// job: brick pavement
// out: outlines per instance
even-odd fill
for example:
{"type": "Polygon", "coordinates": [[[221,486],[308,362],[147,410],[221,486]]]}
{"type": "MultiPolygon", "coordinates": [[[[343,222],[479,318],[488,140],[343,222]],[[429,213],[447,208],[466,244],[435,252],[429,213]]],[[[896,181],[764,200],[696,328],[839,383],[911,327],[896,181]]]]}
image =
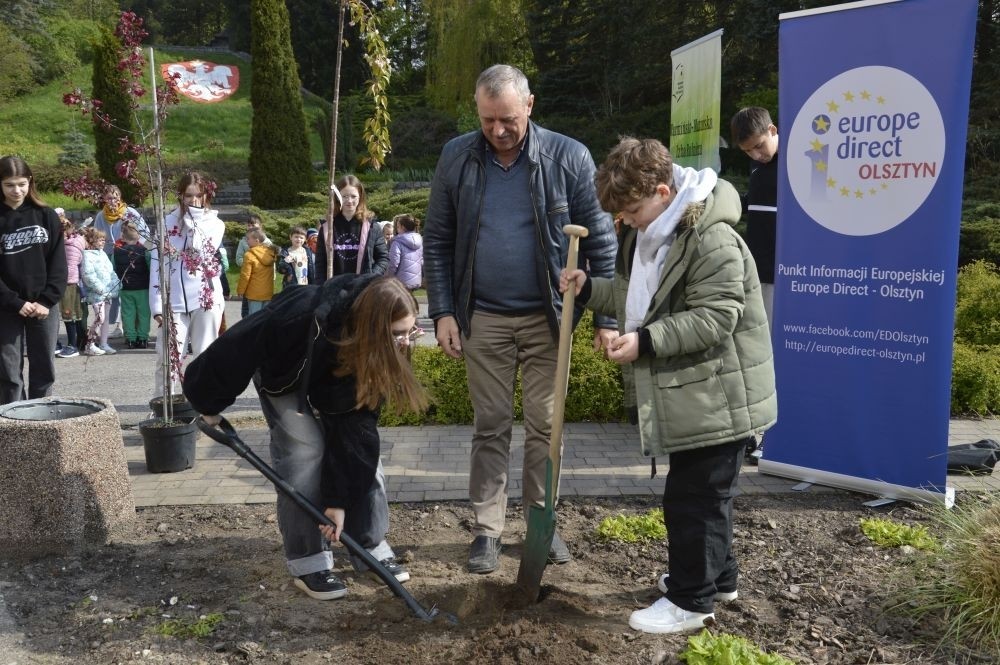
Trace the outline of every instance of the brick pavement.
{"type": "MultiPolygon", "coordinates": [[[[153,474],[146,472],[141,438],[136,430],[124,430],[129,470],[137,506],[271,503],[276,499],[274,488],[261,474],[227,448],[200,434],[194,468],[179,473],[153,474]]],[[[471,426],[383,427],[383,457],[390,502],[426,502],[467,499],[471,426]]],[[[661,465],[658,476],[651,480],[649,462],[638,453],[638,435],[635,426],[619,424],[566,423],[561,496],[600,496],[661,495],[665,465],[661,465]]],[[[799,482],[758,473],[755,467],[744,466],[738,485],[744,494],[788,493],[799,482]]],[[[950,421],[950,443],[972,442],[984,438],[1000,439],[1000,419],[950,421]]],[[[243,426],[236,424],[242,439],[262,458],[269,461],[267,432],[258,419],[243,426]]],[[[511,464],[511,498],[520,498],[520,477],[524,436],[524,426],[514,427],[511,464]]],[[[947,482],[958,490],[1000,490],[999,475],[968,477],[950,475],[947,482]]],[[[815,484],[809,492],[840,491],[815,484]]]]}

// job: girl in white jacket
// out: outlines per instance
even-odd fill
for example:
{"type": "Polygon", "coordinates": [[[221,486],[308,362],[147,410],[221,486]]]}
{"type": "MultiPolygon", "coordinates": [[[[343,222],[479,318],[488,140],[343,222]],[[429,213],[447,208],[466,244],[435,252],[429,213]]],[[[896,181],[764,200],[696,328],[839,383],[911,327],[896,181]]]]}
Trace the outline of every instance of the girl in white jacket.
{"type": "Polygon", "coordinates": [[[104,249],[106,233],[89,226],[83,233],[88,247],[83,251],[81,266],[81,278],[86,290],[85,300],[90,304],[93,319],[88,330],[87,342],[84,353],[93,356],[117,353],[108,343],[110,302],[119,295],[120,282],[104,249]]]}
{"type": "MultiPolygon", "coordinates": [[[[224,299],[220,279],[221,265],[215,255],[222,243],[225,225],[210,207],[212,194],[209,181],[199,173],[189,172],[181,177],[177,187],[178,206],[165,217],[165,247],[152,249],[150,271],[150,307],[154,319],[161,328],[157,341],[158,353],[169,353],[173,391],[179,394],[181,370],[185,351],[190,343],[193,360],[217,338],[224,309],[224,299]],[[170,329],[163,330],[164,298],[173,316],[174,332],[170,346],[164,342],[171,337],[170,329]],[[164,259],[165,283],[161,283],[160,266],[161,252],[164,259]]],[[[155,376],[154,396],[163,396],[163,362],[157,362],[155,376]]]]}

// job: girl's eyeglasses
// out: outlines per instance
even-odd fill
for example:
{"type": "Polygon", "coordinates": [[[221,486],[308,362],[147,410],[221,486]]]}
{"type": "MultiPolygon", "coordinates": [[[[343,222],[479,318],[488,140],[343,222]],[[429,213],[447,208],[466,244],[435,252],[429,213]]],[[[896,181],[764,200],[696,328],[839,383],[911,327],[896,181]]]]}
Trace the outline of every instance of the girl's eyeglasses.
{"type": "Polygon", "coordinates": [[[392,335],[394,342],[398,345],[402,345],[405,343],[412,343],[425,334],[424,330],[418,326],[414,325],[407,333],[395,333],[392,335]]]}

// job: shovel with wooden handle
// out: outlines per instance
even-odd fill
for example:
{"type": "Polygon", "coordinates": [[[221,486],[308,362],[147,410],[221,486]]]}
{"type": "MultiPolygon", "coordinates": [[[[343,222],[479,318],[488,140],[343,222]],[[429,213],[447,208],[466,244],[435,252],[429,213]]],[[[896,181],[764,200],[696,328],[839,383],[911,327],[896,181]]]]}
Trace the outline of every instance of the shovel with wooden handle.
{"type": "MultiPolygon", "coordinates": [[[[528,512],[527,530],[516,584],[532,603],[537,601],[542,577],[546,566],[555,530],[556,519],[554,505],[560,476],[562,437],[568,380],[574,313],[575,289],[571,286],[563,295],[562,313],[560,328],[549,453],[546,465],[546,481],[544,507],[530,506],[528,512]]],[[[567,269],[576,268],[580,238],[589,235],[588,228],[576,225],[565,225],[562,230],[569,238],[567,269]]]]}
{"type": "MultiPolygon", "coordinates": [[[[318,523],[330,526],[335,526],[333,522],[308,499],[278,475],[276,471],[254,453],[238,435],[230,423],[223,417],[217,427],[210,425],[199,416],[196,420],[198,428],[215,441],[227,446],[253,466],[275,485],[276,489],[288,497],[318,523]]],[[[350,553],[362,560],[396,596],[403,600],[416,617],[428,622],[441,615],[451,623],[457,623],[457,619],[451,614],[442,614],[436,607],[424,608],[381,563],[346,533],[341,532],[340,541],[350,553]]]]}

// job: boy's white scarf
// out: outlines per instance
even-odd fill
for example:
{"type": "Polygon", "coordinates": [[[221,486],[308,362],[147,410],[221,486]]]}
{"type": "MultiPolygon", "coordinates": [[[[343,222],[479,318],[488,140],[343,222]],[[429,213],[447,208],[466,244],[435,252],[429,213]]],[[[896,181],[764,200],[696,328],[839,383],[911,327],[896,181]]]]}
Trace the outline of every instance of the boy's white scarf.
{"type": "Polygon", "coordinates": [[[700,170],[673,164],[673,185],[676,195],[668,207],[643,231],[638,231],[634,257],[627,294],[625,332],[633,332],[641,326],[657,289],[667,253],[674,238],[674,233],[688,205],[705,200],[717,184],[718,176],[711,168],[700,170]]]}

